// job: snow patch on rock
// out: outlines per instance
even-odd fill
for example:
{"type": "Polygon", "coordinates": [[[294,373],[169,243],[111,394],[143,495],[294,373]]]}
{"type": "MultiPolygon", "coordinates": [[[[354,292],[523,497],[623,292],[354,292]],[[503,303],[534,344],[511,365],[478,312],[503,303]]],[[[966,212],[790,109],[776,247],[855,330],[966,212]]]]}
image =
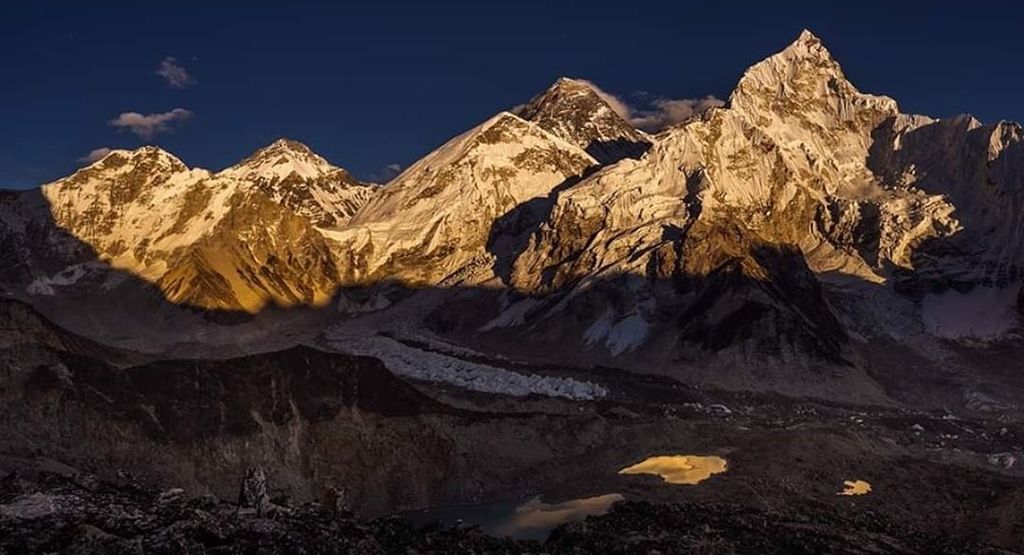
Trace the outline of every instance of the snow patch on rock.
{"type": "Polygon", "coordinates": [[[645,343],[650,333],[650,323],[639,314],[633,313],[617,320],[615,319],[616,313],[611,309],[607,309],[604,314],[588,327],[583,336],[584,342],[589,346],[602,344],[615,356],[636,349],[645,343]]]}
{"type": "Polygon", "coordinates": [[[526,298],[513,304],[504,310],[496,317],[481,327],[481,331],[487,331],[498,328],[518,327],[524,324],[527,314],[541,303],[540,299],[526,298]]]}
{"type": "Polygon", "coordinates": [[[26,288],[26,292],[32,295],[40,295],[51,296],[56,294],[55,287],[65,287],[73,284],[86,275],[87,269],[85,264],[76,264],[67,267],[61,271],[51,276],[40,276],[29,284],[26,288]]]}

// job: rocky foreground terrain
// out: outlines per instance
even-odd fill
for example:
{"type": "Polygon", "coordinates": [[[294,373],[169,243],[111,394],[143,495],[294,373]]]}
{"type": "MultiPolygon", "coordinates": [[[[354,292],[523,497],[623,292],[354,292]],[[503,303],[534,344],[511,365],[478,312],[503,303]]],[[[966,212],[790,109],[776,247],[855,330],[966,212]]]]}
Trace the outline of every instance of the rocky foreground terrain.
{"type": "Polygon", "coordinates": [[[729,504],[692,504],[670,505],[635,502],[618,503],[608,514],[557,528],[546,542],[520,541],[490,537],[471,527],[414,527],[400,517],[387,517],[369,521],[357,519],[338,499],[289,507],[287,500],[270,501],[263,490],[243,490],[238,504],[209,496],[189,500],[181,489],[154,490],[123,480],[120,485],[100,481],[90,475],[63,476],[43,473],[29,479],[13,473],[0,479],[0,553],[75,553],[86,554],[323,553],[354,554],[463,553],[467,554],[620,553],[863,553],[999,554],[1008,551],[943,535],[929,534],[910,526],[897,524],[878,514],[845,515],[839,511],[804,506],[774,511],[729,504]],[[259,495],[245,500],[245,493],[259,495]]]}
{"type": "Polygon", "coordinates": [[[893,406],[865,406],[691,388],[664,378],[640,379],[612,371],[587,371],[608,393],[590,401],[534,395],[512,398],[399,380],[376,359],[328,353],[305,347],[223,360],[145,361],[145,356],[111,349],[53,326],[24,304],[5,303],[3,313],[0,436],[0,547],[10,552],[288,552],[645,553],[704,552],[979,553],[1024,551],[1024,425],[1018,415],[978,398],[972,418],[893,406]],[[498,539],[470,529],[417,529],[400,514],[415,509],[539,495],[553,503],[615,492],[624,499],[606,514],[556,528],[544,543],[498,539]],[[617,471],[650,455],[680,453],[723,456],[728,470],[696,485],[669,485],[654,476],[622,476],[617,471]],[[852,480],[868,480],[873,490],[855,498],[837,495],[852,480]]]}

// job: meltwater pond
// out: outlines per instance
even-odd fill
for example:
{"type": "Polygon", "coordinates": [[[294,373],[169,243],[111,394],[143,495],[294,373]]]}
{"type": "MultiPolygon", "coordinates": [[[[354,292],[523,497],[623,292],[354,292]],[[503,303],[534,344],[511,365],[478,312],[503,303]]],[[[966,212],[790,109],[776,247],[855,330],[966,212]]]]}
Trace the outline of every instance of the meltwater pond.
{"type": "Polygon", "coordinates": [[[629,475],[638,474],[651,474],[660,476],[667,484],[697,484],[715,474],[724,473],[727,469],[727,460],[717,456],[667,455],[665,456],[654,456],[622,469],[619,474],[629,475]]]}
{"type": "MultiPolygon", "coordinates": [[[[540,495],[526,499],[470,505],[440,507],[407,512],[403,514],[413,525],[422,526],[437,524],[444,526],[477,526],[485,533],[492,536],[519,539],[544,540],[554,528],[565,523],[582,520],[588,516],[605,514],[613,504],[624,499],[623,494],[609,493],[591,497],[579,498],[561,502],[544,502],[540,495]]],[[[661,476],[667,484],[698,484],[712,475],[726,472],[727,460],[716,456],[674,455],[652,456],[617,472],[621,475],[638,474],[652,474],[661,476]]]]}
{"type": "Polygon", "coordinates": [[[872,487],[869,482],[862,480],[847,480],[843,482],[844,489],[836,494],[846,496],[859,496],[868,494],[872,491],[872,487]]]}
{"type": "Polygon", "coordinates": [[[422,526],[439,523],[448,527],[460,523],[464,526],[479,526],[483,532],[493,536],[543,541],[554,528],[564,523],[581,520],[591,515],[603,514],[616,502],[623,499],[622,495],[615,493],[577,499],[556,503],[544,503],[539,496],[522,501],[490,503],[477,505],[436,508],[405,513],[406,518],[415,525],[422,526]]]}

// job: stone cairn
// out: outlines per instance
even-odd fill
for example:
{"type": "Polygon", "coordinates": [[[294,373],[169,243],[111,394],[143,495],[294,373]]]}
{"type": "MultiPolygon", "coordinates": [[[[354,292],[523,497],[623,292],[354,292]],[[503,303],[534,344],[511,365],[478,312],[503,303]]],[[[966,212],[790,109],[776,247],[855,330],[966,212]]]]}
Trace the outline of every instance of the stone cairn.
{"type": "Polygon", "coordinates": [[[265,472],[261,466],[255,466],[248,469],[242,481],[239,494],[238,507],[238,512],[247,512],[254,511],[257,516],[262,516],[269,503],[269,498],[267,492],[267,481],[265,472]]]}

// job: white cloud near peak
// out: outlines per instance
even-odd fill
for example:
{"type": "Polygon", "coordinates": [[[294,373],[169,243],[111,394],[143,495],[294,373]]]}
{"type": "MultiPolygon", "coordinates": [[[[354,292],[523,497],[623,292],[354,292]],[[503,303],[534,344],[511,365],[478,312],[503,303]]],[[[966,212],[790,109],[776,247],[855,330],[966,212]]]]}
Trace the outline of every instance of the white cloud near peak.
{"type": "Polygon", "coordinates": [[[647,132],[657,132],[698,115],[711,108],[723,106],[725,102],[712,95],[699,98],[672,99],[660,97],[652,97],[648,92],[634,95],[646,105],[642,107],[636,107],[628,103],[621,98],[605,91],[590,81],[581,80],[595,92],[614,112],[634,126],[647,132]]]}
{"type": "Polygon", "coordinates": [[[370,176],[370,180],[377,183],[385,184],[393,179],[403,171],[403,166],[397,163],[393,163],[385,166],[381,171],[370,176]]]}
{"type": "Polygon", "coordinates": [[[661,98],[651,101],[649,109],[635,110],[629,120],[632,125],[645,131],[656,132],[687,120],[704,112],[711,108],[724,106],[725,102],[711,95],[702,98],[686,99],[671,99],[661,98]]]}
{"type": "Polygon", "coordinates": [[[176,108],[168,112],[148,114],[143,114],[136,112],[125,112],[108,122],[109,126],[128,130],[144,140],[151,140],[158,134],[173,131],[174,125],[190,118],[194,115],[191,111],[181,108],[176,108]]]}
{"type": "Polygon", "coordinates": [[[111,151],[111,149],[107,147],[102,147],[93,150],[86,155],[82,157],[77,160],[78,162],[83,163],[91,164],[98,161],[108,155],[111,151]]]}
{"type": "Polygon", "coordinates": [[[618,97],[605,91],[591,81],[583,80],[577,80],[587,85],[591,89],[622,118],[628,121],[631,117],[633,109],[628,104],[618,97]]]}

